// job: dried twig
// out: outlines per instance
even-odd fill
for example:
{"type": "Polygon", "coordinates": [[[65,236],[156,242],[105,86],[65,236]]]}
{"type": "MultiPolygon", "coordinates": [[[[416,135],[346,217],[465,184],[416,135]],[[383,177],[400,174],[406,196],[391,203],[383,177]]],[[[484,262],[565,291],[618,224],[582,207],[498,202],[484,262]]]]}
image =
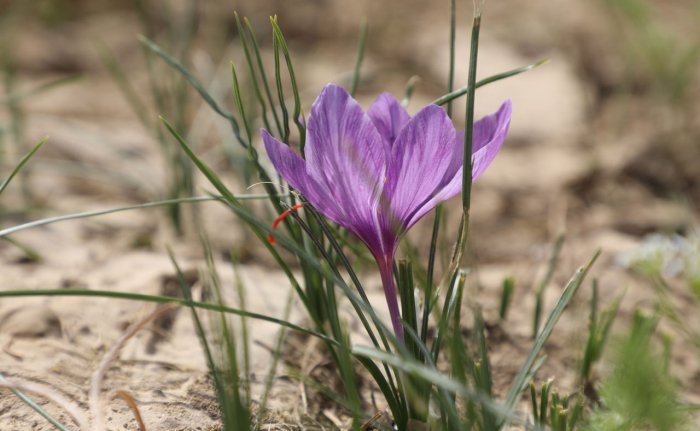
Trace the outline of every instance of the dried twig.
{"type": "Polygon", "coordinates": [[[157,307],[154,311],[130,326],[127,330],[104,356],[98,367],[94,372],[92,376],[89,394],[89,402],[90,410],[93,420],[93,430],[98,431],[103,431],[105,428],[101,398],[100,397],[102,382],[111,362],[116,358],[118,353],[128,340],[132,337],[151,321],[176,306],[173,304],[166,304],[157,307]]]}

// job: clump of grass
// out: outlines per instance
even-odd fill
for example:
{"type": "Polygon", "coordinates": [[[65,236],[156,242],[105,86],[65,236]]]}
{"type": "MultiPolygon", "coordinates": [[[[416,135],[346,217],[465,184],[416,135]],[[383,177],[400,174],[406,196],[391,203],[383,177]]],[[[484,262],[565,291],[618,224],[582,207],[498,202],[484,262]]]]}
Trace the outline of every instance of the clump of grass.
{"type": "Polygon", "coordinates": [[[585,429],[598,431],[650,429],[658,431],[665,431],[689,429],[686,417],[678,396],[676,384],[665,368],[661,366],[664,362],[654,347],[652,342],[658,320],[657,317],[636,311],[629,334],[619,344],[613,360],[614,368],[600,389],[601,400],[605,408],[594,410],[588,419],[585,429]]]}

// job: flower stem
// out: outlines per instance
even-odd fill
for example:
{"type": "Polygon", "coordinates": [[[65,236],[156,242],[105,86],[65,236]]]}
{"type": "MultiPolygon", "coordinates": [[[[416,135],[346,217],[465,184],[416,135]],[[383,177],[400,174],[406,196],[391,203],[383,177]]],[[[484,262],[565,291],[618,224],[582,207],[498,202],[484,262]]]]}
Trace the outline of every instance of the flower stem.
{"type": "Polygon", "coordinates": [[[397,298],[397,290],[394,279],[392,267],[393,261],[392,257],[388,257],[377,260],[382,281],[384,291],[388,306],[393,328],[396,336],[400,343],[404,341],[404,333],[403,326],[401,322],[401,317],[400,310],[397,298]]]}

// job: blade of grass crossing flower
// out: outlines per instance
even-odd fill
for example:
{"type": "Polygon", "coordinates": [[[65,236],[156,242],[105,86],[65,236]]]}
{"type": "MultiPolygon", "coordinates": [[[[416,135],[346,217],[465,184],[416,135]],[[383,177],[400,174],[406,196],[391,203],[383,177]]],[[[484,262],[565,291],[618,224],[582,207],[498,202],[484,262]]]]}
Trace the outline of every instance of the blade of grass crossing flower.
{"type": "Polygon", "coordinates": [[[245,16],[243,21],[249,38],[252,44],[255,55],[256,62],[258,67],[265,91],[272,115],[276,125],[279,135],[282,136],[283,130],[281,124],[275,105],[268,81],[259,47],[255,33],[249,20],[245,16]]]}
{"type": "MultiPolygon", "coordinates": [[[[598,250],[584,267],[579,268],[567,284],[558,301],[550,313],[542,328],[539,332],[527,357],[521,366],[519,371],[514,379],[507,395],[505,405],[509,410],[513,409],[520,395],[529,382],[531,369],[536,362],[539,354],[546,341],[547,341],[559,318],[583,282],[590,269],[600,254],[598,250]]],[[[505,425],[502,421],[501,426],[505,425]]]]}
{"type": "MultiPolygon", "coordinates": [[[[467,94],[465,125],[464,149],[463,151],[465,164],[462,173],[462,205],[465,224],[463,228],[467,232],[469,228],[469,218],[471,195],[473,163],[472,158],[472,145],[474,122],[475,91],[467,94]],[[467,160],[469,160],[469,168],[467,169],[467,160]]],[[[472,27],[469,62],[468,79],[467,81],[470,88],[475,88],[481,18],[480,10],[476,9],[472,27]]]]}
{"type": "Polygon", "coordinates": [[[305,128],[302,118],[301,103],[299,91],[297,82],[293,67],[290,53],[287,44],[280,27],[279,27],[277,15],[271,19],[274,35],[274,36],[278,42],[284,56],[292,88],[294,100],[294,105],[293,120],[297,127],[299,135],[300,150],[303,155],[306,135],[305,128]]]}
{"type": "Polygon", "coordinates": [[[360,79],[361,73],[361,67],[363,62],[366,42],[368,31],[367,17],[362,17],[360,25],[360,30],[358,43],[356,59],[353,75],[351,86],[350,94],[354,99],[360,79]]]}
{"type": "Polygon", "coordinates": [[[546,271],[535,292],[536,300],[533,321],[533,330],[532,337],[535,338],[539,330],[545,291],[550,282],[559,259],[565,238],[565,236],[562,232],[557,238],[553,246],[548,262],[546,271]]]}
{"type": "Polygon", "coordinates": [[[238,13],[234,10],[234,15],[237,29],[241,44],[243,48],[254,93],[261,108],[261,115],[264,127],[268,130],[272,130],[268,118],[267,105],[259,86],[257,72],[256,74],[254,60],[251,54],[247,35],[244,30],[238,13]]]}
{"type": "MultiPolygon", "coordinates": [[[[490,76],[475,83],[474,89],[485,85],[527,72],[535,68],[549,63],[550,59],[542,59],[535,63],[490,76]]],[[[442,96],[431,103],[433,103],[441,106],[447,104],[455,99],[468,94],[471,92],[471,87],[467,85],[442,96]]]]}
{"type": "Polygon", "coordinates": [[[0,184],[0,195],[4,191],[12,180],[19,172],[39,150],[47,141],[49,137],[45,137],[37,143],[29,152],[22,157],[18,163],[10,173],[6,179],[0,184]]]}
{"type": "MultiPolygon", "coordinates": [[[[449,45],[449,66],[447,90],[448,94],[452,93],[454,86],[455,65],[456,51],[456,0],[450,0],[450,22],[449,45]]],[[[452,117],[452,100],[447,102],[447,110],[448,116],[452,117]]]]}
{"type": "MultiPolygon", "coordinates": [[[[428,259],[427,279],[427,285],[425,293],[424,306],[421,329],[421,336],[424,342],[427,338],[428,323],[431,307],[430,307],[434,281],[433,278],[437,248],[437,244],[440,228],[441,220],[443,216],[443,205],[438,205],[435,212],[428,259]]],[[[456,0],[450,0],[450,22],[449,45],[449,66],[447,88],[448,95],[453,91],[455,70],[456,36],[456,0]]],[[[452,119],[452,101],[447,102],[447,114],[452,119]]]]}
{"type": "MultiPolygon", "coordinates": [[[[60,431],[71,431],[68,427],[59,421],[55,418],[38,404],[30,397],[23,392],[14,388],[10,388],[11,392],[18,398],[33,410],[35,411],[45,419],[53,426],[60,431]]],[[[4,376],[0,373],[0,383],[5,382],[4,376]]]]}

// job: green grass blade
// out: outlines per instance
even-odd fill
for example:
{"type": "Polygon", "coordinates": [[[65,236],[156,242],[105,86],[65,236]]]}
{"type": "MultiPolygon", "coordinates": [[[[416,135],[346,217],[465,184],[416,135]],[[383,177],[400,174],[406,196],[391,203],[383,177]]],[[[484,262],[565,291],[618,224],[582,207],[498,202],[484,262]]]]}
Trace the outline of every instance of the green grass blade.
{"type": "MultiPolygon", "coordinates": [[[[259,408],[254,422],[259,426],[262,422],[266,411],[270,393],[274,383],[279,361],[282,357],[282,350],[284,346],[284,342],[287,334],[284,327],[280,327],[274,349],[272,353],[273,358],[266,376],[265,377],[265,384],[263,392],[259,402],[259,408]]],[[[288,319],[291,312],[294,296],[292,295],[293,291],[291,291],[285,303],[285,308],[283,312],[284,320],[288,319]]]]}
{"type": "Polygon", "coordinates": [[[408,106],[412,97],[415,87],[420,80],[420,76],[414,75],[408,81],[404,89],[404,93],[401,100],[401,104],[404,108],[408,106]]]}
{"type": "MultiPolygon", "coordinates": [[[[88,211],[41,219],[0,230],[0,238],[23,230],[65,221],[86,218],[139,209],[146,209],[172,205],[182,203],[193,203],[211,201],[222,201],[224,196],[196,196],[186,198],[170,199],[128,206],[124,207],[112,208],[102,210],[88,211]]],[[[249,200],[266,199],[270,196],[266,194],[245,194],[241,195],[236,195],[236,199],[243,200],[249,200]]]]}
{"type": "Polygon", "coordinates": [[[544,298],[544,293],[546,288],[550,282],[557,265],[565,239],[565,235],[562,233],[557,238],[553,246],[547,265],[546,271],[543,277],[535,291],[536,300],[533,321],[533,340],[537,335],[539,329],[544,298]]]}
{"type": "MultiPolygon", "coordinates": [[[[468,232],[469,226],[468,222],[469,218],[471,199],[472,177],[473,166],[472,151],[473,145],[472,140],[473,136],[474,118],[475,92],[471,91],[467,96],[466,105],[465,130],[463,151],[465,164],[462,171],[462,205],[464,216],[465,224],[463,228],[468,232]],[[467,159],[469,162],[469,167],[467,170],[467,159]]],[[[475,12],[471,36],[471,45],[469,61],[468,80],[468,87],[475,88],[481,19],[481,14],[479,8],[475,12]]]]}
{"type": "Polygon", "coordinates": [[[244,23],[247,33],[252,44],[255,55],[256,62],[259,70],[267,98],[278,132],[279,136],[282,136],[283,130],[275,105],[268,81],[257,40],[250,21],[244,17],[244,23]]]}
{"type": "Polygon", "coordinates": [[[209,93],[201,82],[190,73],[185,66],[163,50],[154,42],[144,36],[138,36],[141,43],[151,52],[155,54],[180,73],[199,94],[206,103],[217,113],[229,121],[233,129],[236,138],[242,146],[246,148],[250,144],[242,137],[239,124],[236,118],[232,114],[217,103],[209,93]]]}
{"type": "Polygon", "coordinates": [[[282,115],[282,124],[283,132],[281,136],[282,141],[288,144],[289,142],[290,131],[289,122],[289,115],[285,100],[284,91],[282,83],[281,70],[279,54],[279,42],[273,31],[273,50],[275,74],[275,79],[278,102],[282,115]]]}
{"type": "Polygon", "coordinates": [[[353,354],[359,357],[364,357],[385,362],[391,366],[429,382],[447,391],[455,394],[468,400],[482,404],[485,408],[492,412],[502,420],[508,420],[512,423],[523,424],[524,420],[507,409],[500,405],[484,394],[475,391],[455,380],[410,358],[402,357],[366,346],[357,346],[352,349],[353,354]]]}
{"type": "Polygon", "coordinates": [[[193,302],[191,288],[179,266],[171,250],[168,248],[168,254],[177,274],[177,280],[183,294],[185,306],[189,308],[191,313],[197,337],[203,350],[208,368],[212,376],[219,404],[222,410],[223,422],[225,423],[230,411],[231,405],[227,401],[225,397],[226,391],[226,386],[213,355],[212,349],[207,339],[204,327],[195,308],[192,304],[193,302]]]}
{"type": "Polygon", "coordinates": [[[350,93],[351,97],[355,97],[361,74],[361,67],[363,62],[366,42],[368,31],[367,17],[363,17],[360,24],[360,33],[359,37],[355,64],[351,86],[350,93]]]}
{"type": "MultiPolygon", "coordinates": [[[[21,391],[20,391],[11,387],[10,391],[18,398],[33,410],[35,411],[45,419],[53,426],[60,431],[71,431],[66,426],[56,419],[49,413],[27,395],[21,391]]],[[[6,381],[2,374],[0,374],[0,382],[6,381]]]]}
{"type": "Polygon", "coordinates": [[[132,110],[144,127],[148,130],[152,130],[156,124],[148,121],[153,117],[147,114],[148,110],[140,95],[128,79],[127,74],[113,52],[103,43],[99,43],[98,47],[101,59],[111,76],[113,80],[118,86],[132,110]]]}
{"type": "Polygon", "coordinates": [[[57,296],[76,297],[104,297],[118,299],[158,303],[173,303],[186,306],[190,305],[196,308],[225,313],[253,319],[266,321],[272,323],[319,338],[332,344],[338,343],[331,338],[320,333],[280,319],[262,314],[220,305],[194,301],[189,301],[181,298],[169,296],[143,294],[130,292],[81,289],[39,289],[29,290],[19,289],[21,290],[4,291],[0,291],[0,298],[25,297],[57,296]]]}
{"type": "MultiPolygon", "coordinates": [[[[490,76],[475,83],[474,88],[479,88],[485,85],[527,72],[535,68],[543,65],[549,63],[549,59],[543,59],[535,63],[490,76]]],[[[466,86],[444,95],[439,98],[434,100],[432,103],[439,105],[444,105],[454,100],[471,92],[471,87],[468,85],[466,86]]]]}
{"type": "MultiPolygon", "coordinates": [[[[236,72],[235,65],[231,62],[231,70],[232,84],[233,94],[237,109],[244,127],[247,139],[250,144],[252,141],[252,136],[250,128],[250,124],[247,120],[246,116],[239,83],[236,72]]],[[[251,150],[253,149],[252,143],[248,148],[251,150]]],[[[251,153],[251,158],[253,157],[251,153]]]]}
{"type": "Polygon", "coordinates": [[[275,39],[282,51],[286,64],[293,92],[294,102],[293,120],[297,127],[299,135],[300,148],[303,155],[306,135],[305,126],[302,121],[301,100],[296,77],[292,63],[291,56],[285,39],[277,20],[277,16],[271,17],[271,22],[275,39]]]}
{"type": "MultiPolygon", "coordinates": [[[[443,206],[439,204],[435,211],[428,259],[425,296],[421,328],[421,337],[424,343],[427,338],[428,326],[431,309],[434,280],[434,273],[438,239],[443,212],[443,206]]],[[[456,0],[450,0],[450,19],[449,50],[450,56],[447,89],[448,94],[452,93],[454,85],[455,62],[456,20],[456,0]]],[[[447,113],[450,118],[452,117],[452,100],[447,103],[447,113]]]]}
{"type": "Polygon", "coordinates": [[[513,278],[509,276],[505,278],[502,284],[502,289],[499,306],[499,319],[502,321],[506,319],[509,308],[512,301],[512,298],[515,286],[513,278]]]}
{"type": "Polygon", "coordinates": [[[507,409],[512,410],[514,407],[522,391],[525,389],[529,382],[531,368],[536,363],[539,353],[551,334],[559,318],[584,280],[587,274],[601,252],[597,251],[586,265],[578,269],[577,271],[567,284],[557,303],[549,315],[545,323],[534,342],[532,347],[526,359],[515,378],[507,395],[505,405],[507,409]]]}
{"type": "Polygon", "coordinates": [[[272,129],[268,120],[267,105],[259,86],[257,74],[255,70],[255,65],[248,39],[240,20],[238,13],[234,11],[234,15],[237,29],[241,43],[243,48],[254,93],[261,108],[261,115],[264,126],[266,130],[271,131],[272,129]]]}
{"type": "Polygon", "coordinates": [[[9,176],[0,184],[0,195],[4,191],[12,180],[19,172],[39,150],[47,141],[49,137],[44,137],[41,141],[32,148],[19,162],[11,172],[9,176]]]}

